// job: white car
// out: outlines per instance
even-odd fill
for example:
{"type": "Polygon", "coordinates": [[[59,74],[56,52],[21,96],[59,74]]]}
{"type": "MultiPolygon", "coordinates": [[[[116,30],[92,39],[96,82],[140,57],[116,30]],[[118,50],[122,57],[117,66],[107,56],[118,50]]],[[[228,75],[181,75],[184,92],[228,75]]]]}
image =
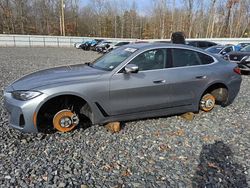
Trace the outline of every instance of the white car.
{"type": "Polygon", "coordinates": [[[74,47],[78,49],[80,49],[81,44],[82,44],[86,41],[83,40],[82,42],[78,42],[74,43],[74,47]]]}

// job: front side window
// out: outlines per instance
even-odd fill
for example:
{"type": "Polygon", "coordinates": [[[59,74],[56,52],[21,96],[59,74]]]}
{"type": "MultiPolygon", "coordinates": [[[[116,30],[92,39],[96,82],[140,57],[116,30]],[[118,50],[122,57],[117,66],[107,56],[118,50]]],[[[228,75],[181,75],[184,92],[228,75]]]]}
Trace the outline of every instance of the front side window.
{"type": "Polygon", "coordinates": [[[166,49],[153,49],[155,50],[150,50],[142,53],[140,54],[131,61],[130,64],[134,64],[138,66],[139,67],[139,71],[152,70],[158,69],[162,69],[165,67],[165,63],[167,59],[167,53],[166,49]]]}
{"type": "Polygon", "coordinates": [[[205,54],[198,52],[190,50],[184,49],[172,49],[172,59],[173,67],[178,67],[191,66],[200,65],[209,64],[213,62],[214,62],[213,58],[205,54]]]}
{"type": "Polygon", "coordinates": [[[114,69],[120,64],[134,53],[137,49],[133,48],[121,48],[114,50],[98,59],[92,64],[90,65],[91,67],[99,69],[108,71],[112,71],[114,69]]]}

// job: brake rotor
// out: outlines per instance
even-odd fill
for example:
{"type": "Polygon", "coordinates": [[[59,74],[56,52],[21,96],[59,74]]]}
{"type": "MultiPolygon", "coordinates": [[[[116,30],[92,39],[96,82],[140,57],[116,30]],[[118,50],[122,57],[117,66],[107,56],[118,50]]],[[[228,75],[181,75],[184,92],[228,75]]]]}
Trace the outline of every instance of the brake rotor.
{"type": "Polygon", "coordinates": [[[201,100],[200,102],[200,106],[201,110],[206,111],[204,112],[208,112],[210,111],[214,108],[215,104],[215,97],[212,95],[208,93],[209,94],[204,95],[201,100]]]}
{"type": "Polygon", "coordinates": [[[65,109],[60,111],[54,116],[53,120],[53,124],[54,128],[61,132],[68,132],[75,128],[79,123],[79,119],[77,115],[71,111],[67,109],[65,109]]]}

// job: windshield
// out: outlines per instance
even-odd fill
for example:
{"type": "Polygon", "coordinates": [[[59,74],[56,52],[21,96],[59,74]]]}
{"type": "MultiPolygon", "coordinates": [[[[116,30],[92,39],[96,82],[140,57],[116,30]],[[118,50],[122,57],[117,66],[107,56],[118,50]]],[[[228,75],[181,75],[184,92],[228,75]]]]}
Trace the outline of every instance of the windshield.
{"type": "Polygon", "coordinates": [[[224,47],[211,47],[213,48],[208,48],[207,51],[211,53],[216,53],[216,54],[220,52],[223,48],[224,47]]]}
{"type": "Polygon", "coordinates": [[[250,52],[250,45],[249,45],[245,47],[240,50],[240,51],[245,52],[250,52]]]}
{"type": "Polygon", "coordinates": [[[112,71],[114,69],[121,63],[125,60],[138,49],[132,48],[119,48],[119,49],[112,51],[109,53],[96,60],[93,64],[90,65],[91,67],[99,69],[108,71],[112,71]]]}

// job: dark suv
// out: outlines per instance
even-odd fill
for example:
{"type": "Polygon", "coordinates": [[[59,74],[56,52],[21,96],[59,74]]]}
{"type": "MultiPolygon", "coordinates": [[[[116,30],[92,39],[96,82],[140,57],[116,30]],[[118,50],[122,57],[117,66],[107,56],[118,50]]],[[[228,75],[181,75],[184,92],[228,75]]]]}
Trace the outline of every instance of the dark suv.
{"type": "Polygon", "coordinates": [[[186,41],[186,44],[189,45],[200,48],[205,49],[212,46],[219,45],[213,42],[207,41],[186,41]]]}

